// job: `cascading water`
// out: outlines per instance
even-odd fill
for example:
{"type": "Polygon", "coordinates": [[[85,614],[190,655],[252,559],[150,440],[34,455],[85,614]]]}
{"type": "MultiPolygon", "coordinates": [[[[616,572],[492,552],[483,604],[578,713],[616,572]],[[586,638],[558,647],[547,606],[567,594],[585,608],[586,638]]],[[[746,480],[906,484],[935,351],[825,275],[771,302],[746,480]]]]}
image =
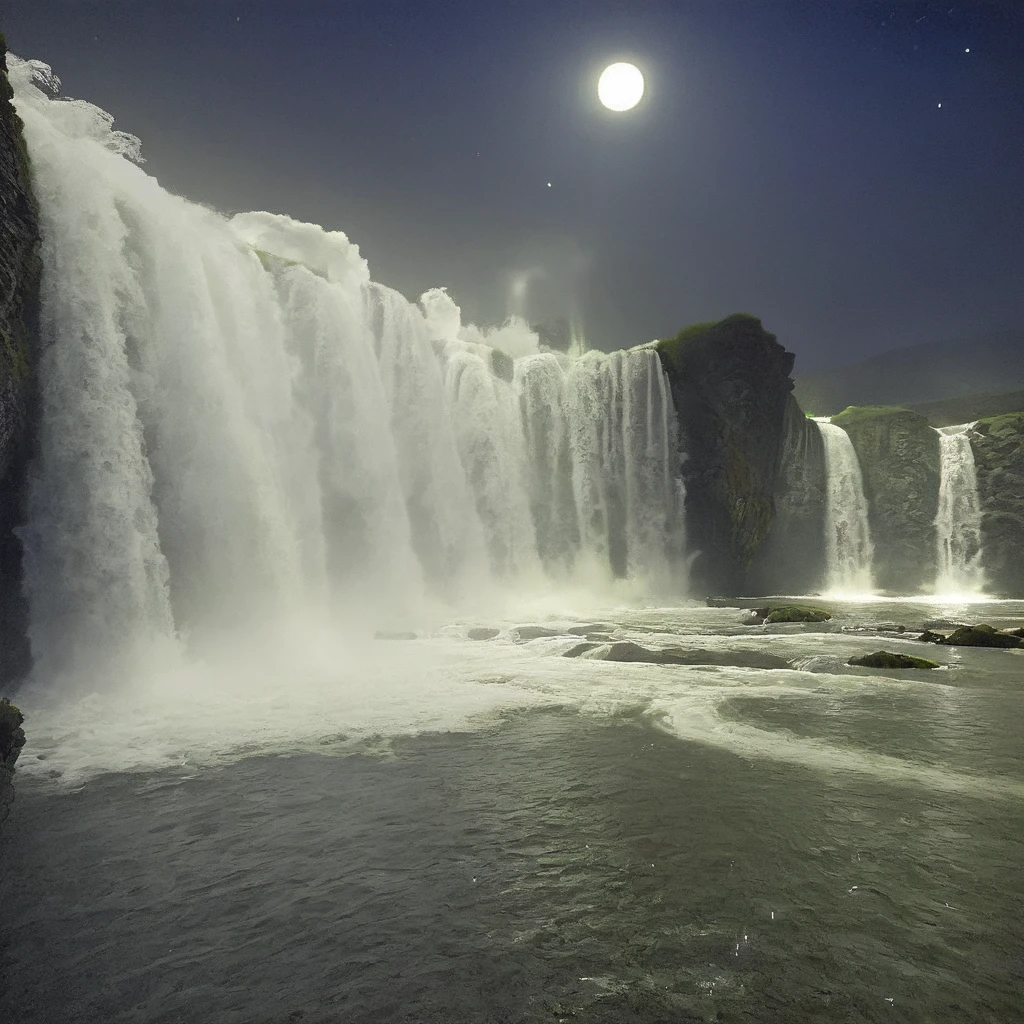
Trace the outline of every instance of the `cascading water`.
{"type": "Polygon", "coordinates": [[[852,443],[846,431],[825,419],[816,419],[824,443],[826,487],[825,540],[826,558],[826,591],[837,594],[858,595],[871,593],[874,588],[872,573],[873,547],[870,534],[867,503],[860,466],[852,443]]]}
{"type": "Polygon", "coordinates": [[[938,428],[940,444],[940,484],[938,508],[935,522],[937,547],[937,575],[934,589],[936,594],[961,595],[981,594],[984,590],[985,580],[981,562],[981,509],[974,456],[969,435],[972,424],[938,428]]]}
{"type": "Polygon", "coordinates": [[[527,585],[544,574],[562,579],[597,565],[605,577],[657,575],[682,551],[675,413],[656,352],[649,348],[571,358],[537,351],[536,336],[520,322],[487,334],[461,322],[458,307],[439,289],[424,295],[421,308],[370,280],[367,265],[345,235],[263,212],[224,218],[164,191],[134,163],[138,141],[112,131],[110,116],[84,102],[51,100],[33,82],[49,69],[11,59],[11,77],[33,164],[43,241],[41,423],[23,536],[33,649],[41,675],[109,666],[111,658],[187,638],[192,644],[283,617],[349,609],[384,616],[415,609],[425,593],[456,601],[490,583],[527,585]],[[495,345],[518,355],[508,381],[493,373],[495,345]]]}

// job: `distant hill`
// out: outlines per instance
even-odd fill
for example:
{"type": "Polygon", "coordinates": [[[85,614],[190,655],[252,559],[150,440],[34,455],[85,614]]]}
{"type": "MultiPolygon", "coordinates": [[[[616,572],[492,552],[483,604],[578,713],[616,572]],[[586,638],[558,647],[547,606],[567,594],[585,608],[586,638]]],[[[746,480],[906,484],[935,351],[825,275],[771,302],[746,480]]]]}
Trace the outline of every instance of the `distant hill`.
{"type": "Polygon", "coordinates": [[[860,362],[801,376],[796,382],[795,394],[804,411],[818,415],[833,415],[852,405],[917,405],[966,396],[993,396],[1024,387],[1024,329],[960,337],[942,342],[929,343],[888,351],[860,362]]]}
{"type": "Polygon", "coordinates": [[[1024,389],[994,394],[971,395],[912,405],[910,408],[924,415],[933,427],[939,427],[970,422],[984,417],[997,416],[1007,413],[1024,411],[1024,389]]]}

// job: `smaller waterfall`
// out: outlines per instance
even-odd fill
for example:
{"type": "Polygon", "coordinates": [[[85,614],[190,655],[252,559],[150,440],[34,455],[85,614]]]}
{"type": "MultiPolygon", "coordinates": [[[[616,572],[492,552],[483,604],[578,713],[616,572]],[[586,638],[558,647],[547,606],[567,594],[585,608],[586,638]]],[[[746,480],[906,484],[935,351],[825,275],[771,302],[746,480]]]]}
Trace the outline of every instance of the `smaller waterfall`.
{"type": "Polygon", "coordinates": [[[985,581],[981,561],[981,511],[974,457],[969,437],[970,424],[938,428],[940,443],[940,484],[938,509],[935,521],[937,550],[937,575],[934,589],[937,594],[978,594],[983,592],[985,581]]]}
{"type": "Polygon", "coordinates": [[[868,508],[860,466],[850,438],[844,430],[825,419],[816,419],[825,449],[826,502],[825,523],[826,589],[831,592],[846,594],[868,594],[874,590],[872,570],[873,549],[868,518],[868,508]]]}

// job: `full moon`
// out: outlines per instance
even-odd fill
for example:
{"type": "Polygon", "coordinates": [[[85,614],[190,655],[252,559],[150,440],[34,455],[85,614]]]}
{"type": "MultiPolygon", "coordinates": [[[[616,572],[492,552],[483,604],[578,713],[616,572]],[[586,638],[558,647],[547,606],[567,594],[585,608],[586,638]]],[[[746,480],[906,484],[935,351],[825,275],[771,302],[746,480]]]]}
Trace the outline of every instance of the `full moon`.
{"type": "Polygon", "coordinates": [[[630,63],[620,62],[608,66],[602,73],[598,82],[598,96],[602,104],[607,108],[614,111],[625,111],[634,108],[642,97],[644,90],[644,79],[639,69],[630,63]]]}

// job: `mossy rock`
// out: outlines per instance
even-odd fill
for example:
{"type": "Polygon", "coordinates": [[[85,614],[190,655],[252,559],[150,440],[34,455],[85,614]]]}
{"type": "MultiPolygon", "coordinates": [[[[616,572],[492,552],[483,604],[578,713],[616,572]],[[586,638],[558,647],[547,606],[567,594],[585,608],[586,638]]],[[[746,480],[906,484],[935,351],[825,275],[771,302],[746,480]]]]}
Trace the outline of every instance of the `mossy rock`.
{"type": "Polygon", "coordinates": [[[1001,632],[987,624],[980,624],[975,626],[965,626],[956,630],[942,642],[947,645],[958,646],[968,646],[1009,649],[1024,647],[1024,641],[1018,637],[1010,634],[1001,632]]]}
{"type": "Polygon", "coordinates": [[[832,614],[826,610],[809,606],[791,605],[772,608],[757,609],[755,613],[767,624],[812,622],[823,622],[828,621],[832,618],[832,614]]]}
{"type": "Polygon", "coordinates": [[[1007,635],[1008,635],[1022,639],[1024,639],[1024,627],[1016,629],[1006,631],[1007,635]]]}
{"type": "Polygon", "coordinates": [[[880,669],[932,669],[941,667],[938,663],[926,659],[884,651],[879,651],[860,657],[854,657],[849,660],[848,665],[880,669]]]}
{"type": "Polygon", "coordinates": [[[927,629],[916,639],[921,642],[934,643],[944,643],[946,640],[946,636],[927,629]]]}

